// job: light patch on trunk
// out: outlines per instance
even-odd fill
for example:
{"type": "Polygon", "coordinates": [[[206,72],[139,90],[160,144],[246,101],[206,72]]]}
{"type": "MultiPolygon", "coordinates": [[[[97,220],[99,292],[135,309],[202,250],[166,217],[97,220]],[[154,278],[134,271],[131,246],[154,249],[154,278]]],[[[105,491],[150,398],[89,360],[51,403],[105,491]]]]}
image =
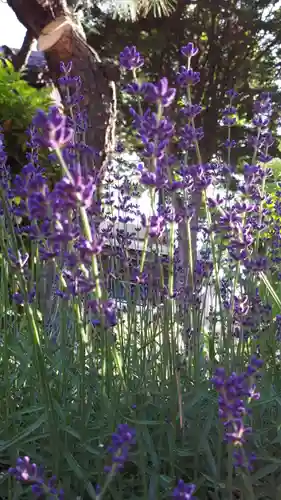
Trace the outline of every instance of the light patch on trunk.
{"type": "Polygon", "coordinates": [[[64,33],[72,29],[74,24],[70,17],[60,16],[55,20],[50,23],[46,26],[44,28],[39,36],[37,46],[38,51],[47,51],[51,49],[60,39],[64,33]]]}

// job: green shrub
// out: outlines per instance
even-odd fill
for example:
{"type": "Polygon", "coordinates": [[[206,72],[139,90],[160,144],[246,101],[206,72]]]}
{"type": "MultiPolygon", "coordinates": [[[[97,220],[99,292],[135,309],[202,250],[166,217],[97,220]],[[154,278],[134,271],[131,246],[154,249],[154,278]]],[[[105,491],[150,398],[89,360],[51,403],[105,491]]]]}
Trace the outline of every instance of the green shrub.
{"type": "MultiPolygon", "coordinates": [[[[50,88],[37,89],[32,87],[25,81],[21,77],[20,73],[15,71],[12,64],[7,60],[1,58],[0,63],[0,122],[3,126],[7,151],[13,174],[18,172],[25,162],[26,140],[26,136],[25,132],[38,108],[45,110],[52,104],[50,88]]],[[[43,155],[41,160],[45,163],[43,155]]]]}

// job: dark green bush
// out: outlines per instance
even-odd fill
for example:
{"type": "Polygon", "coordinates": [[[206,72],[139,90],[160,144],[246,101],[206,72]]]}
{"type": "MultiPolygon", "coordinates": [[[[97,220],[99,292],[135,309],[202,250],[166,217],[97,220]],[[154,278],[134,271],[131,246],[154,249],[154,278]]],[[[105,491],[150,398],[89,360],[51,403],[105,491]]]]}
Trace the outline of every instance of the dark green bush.
{"type": "MultiPolygon", "coordinates": [[[[20,74],[14,70],[13,66],[8,60],[1,58],[0,61],[0,122],[3,126],[5,139],[9,161],[13,173],[17,173],[25,163],[26,139],[27,139],[25,131],[31,123],[37,109],[39,108],[45,110],[52,104],[50,88],[37,89],[30,86],[27,82],[22,79],[20,74]]],[[[41,157],[41,162],[45,163],[43,157],[41,157]]]]}

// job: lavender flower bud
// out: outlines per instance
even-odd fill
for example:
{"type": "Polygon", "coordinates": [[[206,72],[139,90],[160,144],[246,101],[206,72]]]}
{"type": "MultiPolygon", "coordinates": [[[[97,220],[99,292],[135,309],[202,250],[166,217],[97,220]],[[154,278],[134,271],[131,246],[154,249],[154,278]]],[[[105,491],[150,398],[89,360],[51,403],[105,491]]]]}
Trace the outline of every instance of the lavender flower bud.
{"type": "Polygon", "coordinates": [[[179,67],[179,73],[177,73],[177,75],[176,80],[179,85],[183,87],[187,87],[189,85],[195,85],[200,82],[200,73],[198,72],[194,72],[193,69],[188,69],[184,66],[179,67]]]}
{"type": "Polygon", "coordinates": [[[130,447],[136,443],[135,436],[136,434],[135,429],[130,428],[127,424],[119,424],[116,432],[112,434],[112,440],[110,445],[107,450],[112,456],[112,466],[106,466],[105,469],[106,472],[111,472],[113,467],[117,470],[123,469],[126,460],[127,460],[130,447]]]}
{"type": "Polygon", "coordinates": [[[68,122],[68,118],[60,113],[59,109],[55,106],[50,108],[48,115],[42,110],[38,110],[37,114],[33,121],[33,125],[39,130],[36,135],[36,139],[41,146],[53,148],[53,149],[65,147],[73,138],[73,131],[70,127],[68,122]]]}
{"type": "Polygon", "coordinates": [[[189,42],[187,45],[182,47],[181,49],[181,53],[185,56],[189,58],[191,58],[195,56],[198,52],[200,50],[196,47],[194,45],[192,42],[189,42]]]}
{"type": "Polygon", "coordinates": [[[192,500],[196,498],[193,496],[194,490],[195,492],[196,486],[193,484],[185,484],[183,480],[179,480],[177,487],[174,490],[172,494],[172,498],[176,500],[183,500],[181,499],[188,500],[192,500]]]}
{"type": "Polygon", "coordinates": [[[128,46],[124,48],[124,49],[120,54],[119,58],[121,66],[128,70],[138,69],[144,65],[144,59],[137,50],[135,46],[131,46],[131,47],[128,46]]]}
{"type": "Polygon", "coordinates": [[[163,107],[169,107],[174,100],[176,93],[176,88],[169,88],[168,81],[166,77],[161,78],[159,82],[155,84],[149,83],[144,83],[141,88],[141,90],[144,94],[144,98],[148,101],[152,103],[160,102],[163,107]]]}

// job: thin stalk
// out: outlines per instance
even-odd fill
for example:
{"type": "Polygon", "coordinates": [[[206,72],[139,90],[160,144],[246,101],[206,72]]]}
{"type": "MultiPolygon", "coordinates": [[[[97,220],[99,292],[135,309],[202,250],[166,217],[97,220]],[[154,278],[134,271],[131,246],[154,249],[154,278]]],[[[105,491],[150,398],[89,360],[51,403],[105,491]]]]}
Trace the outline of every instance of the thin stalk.
{"type": "MultiPolygon", "coordinates": [[[[221,325],[223,338],[226,339],[225,325],[224,323],[223,308],[220,291],[219,273],[218,264],[216,256],[216,251],[214,237],[213,232],[210,232],[210,240],[211,244],[213,261],[215,276],[215,283],[216,293],[218,297],[221,320],[221,325]]],[[[206,216],[209,227],[211,227],[212,223],[211,214],[207,202],[206,191],[204,190],[202,194],[203,201],[205,209],[206,216]]],[[[202,165],[202,158],[199,145],[197,138],[194,142],[197,159],[199,165],[202,165]]],[[[187,99],[189,104],[192,105],[191,87],[192,86],[188,85],[187,90],[187,99]]],[[[194,118],[190,118],[190,122],[194,130],[195,128],[195,122],[194,118]]],[[[191,61],[191,56],[188,60],[188,69],[190,69],[191,61]]],[[[193,272],[193,266],[192,269],[193,272]]]]}
{"type": "Polygon", "coordinates": [[[228,443],[227,448],[227,492],[229,500],[233,500],[233,445],[232,443],[228,443]]]}

